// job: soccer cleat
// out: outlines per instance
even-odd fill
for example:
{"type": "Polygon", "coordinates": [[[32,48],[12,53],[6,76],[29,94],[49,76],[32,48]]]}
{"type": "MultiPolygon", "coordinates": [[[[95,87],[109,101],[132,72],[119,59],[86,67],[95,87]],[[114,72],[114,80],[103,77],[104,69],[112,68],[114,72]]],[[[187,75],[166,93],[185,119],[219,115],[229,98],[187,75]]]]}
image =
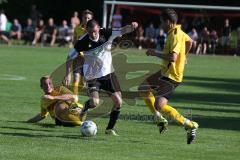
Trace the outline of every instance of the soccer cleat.
{"type": "Polygon", "coordinates": [[[165,118],[161,117],[163,118],[157,120],[157,125],[159,128],[159,130],[160,134],[161,134],[167,131],[168,122],[165,118]]]}
{"type": "Polygon", "coordinates": [[[187,131],[187,144],[190,144],[195,140],[196,136],[196,132],[199,126],[198,123],[194,122],[191,123],[193,123],[193,127],[191,128],[185,128],[187,131]]]}
{"type": "Polygon", "coordinates": [[[105,134],[109,135],[118,136],[120,136],[112,129],[106,129],[105,132],[105,134]]]}
{"type": "Polygon", "coordinates": [[[83,109],[80,113],[79,118],[80,116],[80,121],[83,122],[86,120],[87,116],[87,111],[84,112],[83,109]]]}

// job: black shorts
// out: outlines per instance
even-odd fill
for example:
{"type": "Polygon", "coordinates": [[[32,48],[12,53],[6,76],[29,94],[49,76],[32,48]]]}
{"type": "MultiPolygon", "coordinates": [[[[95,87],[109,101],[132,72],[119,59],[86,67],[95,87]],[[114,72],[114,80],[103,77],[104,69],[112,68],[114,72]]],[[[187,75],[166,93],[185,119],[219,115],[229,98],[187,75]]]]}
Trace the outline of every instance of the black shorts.
{"type": "Polygon", "coordinates": [[[55,123],[58,127],[59,126],[71,127],[78,126],[76,124],[69,122],[64,122],[60,120],[57,118],[55,118],[55,123]]]}
{"type": "Polygon", "coordinates": [[[79,56],[74,59],[73,60],[73,66],[72,64],[73,68],[73,72],[74,74],[78,73],[82,76],[84,76],[83,71],[83,66],[84,58],[80,56],[79,56]]]}
{"type": "Polygon", "coordinates": [[[87,81],[88,87],[88,89],[90,93],[94,91],[98,91],[103,90],[108,92],[108,94],[111,94],[116,92],[121,91],[120,85],[116,75],[113,71],[113,73],[111,73],[105,76],[91,80],[87,81]]]}
{"type": "Polygon", "coordinates": [[[154,74],[146,79],[147,86],[148,85],[150,85],[150,87],[153,91],[154,89],[154,94],[157,96],[166,97],[164,98],[169,99],[175,90],[175,89],[180,83],[173,80],[167,77],[165,77],[161,76],[161,72],[158,72],[154,74]]]}

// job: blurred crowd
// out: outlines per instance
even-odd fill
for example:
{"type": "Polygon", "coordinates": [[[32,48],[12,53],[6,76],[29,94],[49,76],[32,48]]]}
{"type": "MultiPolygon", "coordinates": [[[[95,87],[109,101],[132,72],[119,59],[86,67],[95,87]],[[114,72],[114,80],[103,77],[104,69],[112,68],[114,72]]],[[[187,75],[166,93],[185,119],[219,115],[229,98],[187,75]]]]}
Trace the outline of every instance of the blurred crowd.
{"type": "Polygon", "coordinates": [[[74,13],[70,20],[70,24],[69,25],[67,20],[62,20],[62,21],[61,25],[56,25],[54,21],[54,18],[49,18],[47,22],[43,21],[41,13],[37,10],[35,6],[33,6],[30,16],[26,21],[24,26],[20,23],[18,19],[13,19],[13,22],[9,21],[8,20],[3,10],[0,11],[0,39],[6,43],[11,44],[13,40],[20,40],[24,42],[24,44],[36,45],[39,44],[46,46],[53,46],[57,44],[58,44],[58,46],[72,45],[73,36],[75,27],[80,24],[80,20],[79,17],[78,12],[74,12],[74,13]]]}
{"type": "MultiPolygon", "coordinates": [[[[53,18],[49,18],[47,22],[44,21],[41,13],[37,9],[33,4],[29,18],[23,23],[24,25],[21,24],[18,19],[13,19],[13,21],[8,21],[7,17],[3,10],[0,11],[0,40],[6,43],[11,44],[13,40],[17,40],[22,41],[26,44],[33,45],[54,46],[54,45],[63,46],[67,45],[71,48],[74,34],[74,28],[81,23],[78,12],[74,12],[72,17],[68,20],[62,20],[62,23],[60,25],[56,25],[53,18]]],[[[219,53],[218,50],[220,47],[222,53],[229,54],[231,49],[232,32],[230,24],[229,19],[225,19],[221,28],[220,32],[215,31],[217,30],[207,28],[206,26],[202,26],[201,29],[192,27],[188,34],[193,41],[193,46],[191,52],[197,54],[212,54],[219,53]]],[[[135,44],[138,49],[147,48],[155,48],[160,51],[162,51],[164,47],[166,40],[167,32],[166,34],[159,24],[156,28],[152,22],[147,27],[139,26],[132,38],[135,44]]],[[[118,9],[113,16],[111,24],[113,25],[108,27],[121,27],[121,23],[122,17],[118,9]]],[[[237,39],[234,54],[240,54],[240,28],[239,28],[236,35],[237,39]]],[[[182,22],[182,27],[184,30],[184,22],[180,21],[182,22]]]]}
{"type": "MultiPolygon", "coordinates": [[[[221,29],[220,33],[213,29],[210,29],[205,26],[203,26],[200,30],[193,27],[189,32],[186,32],[191,38],[193,41],[193,46],[191,50],[191,52],[198,55],[199,54],[213,54],[218,53],[216,49],[221,49],[222,53],[229,54],[230,54],[232,48],[231,44],[232,38],[231,31],[232,33],[231,27],[229,21],[229,19],[225,19],[221,29]]],[[[156,47],[156,49],[160,51],[163,50],[166,40],[167,33],[165,33],[163,29],[162,30],[161,25],[156,28],[154,27],[153,23],[150,23],[148,27],[144,28],[141,26],[137,29],[135,39],[137,45],[139,49],[146,48],[152,48],[156,47]]],[[[237,31],[237,41],[235,46],[237,46],[238,47],[233,50],[235,50],[233,54],[239,54],[240,48],[240,27],[237,31]]],[[[182,27],[184,27],[183,24],[182,27]]]]}

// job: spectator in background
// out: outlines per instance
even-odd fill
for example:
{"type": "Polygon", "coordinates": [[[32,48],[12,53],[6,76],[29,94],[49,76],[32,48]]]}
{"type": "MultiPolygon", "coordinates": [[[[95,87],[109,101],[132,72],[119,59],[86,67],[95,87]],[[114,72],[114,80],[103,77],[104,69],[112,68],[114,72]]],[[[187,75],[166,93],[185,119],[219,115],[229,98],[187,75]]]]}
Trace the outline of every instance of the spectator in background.
{"type": "Polygon", "coordinates": [[[0,31],[6,31],[7,23],[8,21],[6,16],[4,12],[4,10],[0,10],[0,31]]]}
{"type": "Polygon", "coordinates": [[[31,6],[30,17],[32,21],[32,25],[33,23],[34,27],[36,27],[39,21],[42,17],[42,14],[37,10],[37,6],[35,5],[33,5],[31,6]]]}
{"type": "Polygon", "coordinates": [[[4,10],[0,10],[0,39],[1,39],[7,43],[10,44],[10,41],[8,37],[9,37],[9,34],[7,30],[7,25],[8,21],[6,16],[4,12],[4,10]]]}
{"type": "Polygon", "coordinates": [[[210,40],[209,48],[211,53],[215,54],[216,50],[216,48],[218,41],[218,36],[216,31],[214,30],[212,30],[209,36],[210,40]]]}
{"type": "Polygon", "coordinates": [[[209,32],[207,28],[208,27],[204,27],[202,30],[202,33],[201,31],[198,41],[199,39],[198,44],[198,46],[196,52],[197,56],[199,54],[204,54],[204,56],[207,52],[207,47],[209,43],[209,32]]]}
{"type": "Polygon", "coordinates": [[[237,30],[237,49],[235,55],[240,55],[240,27],[238,27],[237,30]]]}
{"type": "Polygon", "coordinates": [[[71,30],[68,25],[66,20],[63,20],[62,22],[62,26],[60,26],[58,30],[58,34],[59,46],[63,46],[67,43],[70,43],[71,41],[71,30]]]}
{"type": "Polygon", "coordinates": [[[166,40],[166,35],[167,37],[166,32],[165,34],[163,29],[162,29],[157,30],[159,31],[158,35],[156,39],[156,43],[157,45],[156,50],[161,51],[164,49],[165,44],[166,40]]]}
{"type": "Polygon", "coordinates": [[[71,24],[73,28],[73,29],[80,24],[80,20],[78,16],[79,16],[78,12],[76,11],[75,10],[73,17],[71,19],[71,24]]]}
{"type": "Polygon", "coordinates": [[[147,46],[147,48],[155,48],[153,47],[155,44],[155,40],[156,34],[155,33],[155,29],[153,25],[153,23],[149,23],[151,24],[145,29],[145,39],[147,46]]]}
{"type": "Polygon", "coordinates": [[[49,18],[48,23],[49,24],[45,27],[43,37],[43,42],[46,43],[50,43],[50,46],[54,46],[56,40],[57,30],[55,23],[54,25],[54,20],[53,18],[49,18]]]}
{"type": "Polygon", "coordinates": [[[14,39],[21,40],[21,35],[22,37],[21,33],[22,35],[21,31],[22,33],[22,28],[20,23],[19,23],[18,19],[14,19],[13,24],[11,28],[10,35],[10,37],[14,39]]]}
{"type": "Polygon", "coordinates": [[[27,26],[24,28],[23,33],[23,38],[25,42],[25,44],[31,43],[33,41],[35,32],[35,27],[33,26],[32,19],[28,18],[27,21],[27,26]]]}
{"type": "Polygon", "coordinates": [[[41,19],[38,23],[37,27],[35,29],[35,34],[34,39],[32,43],[32,45],[36,45],[39,40],[42,39],[43,33],[45,28],[44,21],[41,19]]]}
{"type": "Polygon", "coordinates": [[[142,25],[139,25],[139,26],[136,31],[136,35],[135,38],[138,48],[138,49],[142,49],[142,47],[144,39],[144,30],[142,25]]]}
{"type": "Polygon", "coordinates": [[[229,52],[230,47],[231,35],[231,26],[229,24],[229,19],[225,19],[224,23],[224,27],[222,29],[222,45],[224,53],[224,54],[228,54],[229,52]]]}
{"type": "Polygon", "coordinates": [[[195,28],[192,28],[191,32],[188,33],[189,37],[193,40],[192,47],[192,52],[194,53],[196,49],[198,40],[198,34],[195,28]]]}
{"type": "Polygon", "coordinates": [[[112,28],[121,28],[122,26],[122,16],[119,9],[117,9],[116,13],[113,15],[112,20],[112,28]]]}

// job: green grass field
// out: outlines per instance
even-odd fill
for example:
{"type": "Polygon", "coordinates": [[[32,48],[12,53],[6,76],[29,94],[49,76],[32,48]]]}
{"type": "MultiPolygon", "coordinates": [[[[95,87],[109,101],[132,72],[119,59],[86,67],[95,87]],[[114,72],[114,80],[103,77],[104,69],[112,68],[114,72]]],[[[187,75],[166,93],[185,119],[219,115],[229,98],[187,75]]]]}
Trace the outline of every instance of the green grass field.
{"type": "MultiPolygon", "coordinates": [[[[234,160],[239,159],[240,153],[240,74],[240,57],[211,56],[197,56],[191,55],[185,69],[185,78],[183,84],[177,88],[175,93],[170,102],[172,106],[176,107],[179,111],[185,115],[191,110],[193,119],[199,122],[200,127],[197,139],[192,145],[186,145],[186,134],[184,129],[174,123],[170,123],[169,130],[166,134],[160,135],[154,123],[150,121],[145,121],[119,120],[117,127],[119,137],[109,137],[104,134],[105,127],[108,121],[108,118],[96,118],[92,120],[98,124],[98,133],[96,137],[92,138],[85,138],[80,136],[79,127],[56,127],[50,117],[36,124],[28,124],[24,121],[40,112],[39,99],[42,93],[39,87],[39,78],[43,75],[52,73],[58,66],[64,63],[66,55],[69,49],[65,48],[42,48],[20,47],[10,47],[0,46],[0,84],[1,88],[0,97],[0,160],[13,160],[17,159],[22,160],[42,159],[47,160],[113,160],[153,160],[157,159],[176,160],[210,160],[214,159],[223,160],[234,160]]],[[[127,63],[158,63],[158,59],[145,56],[144,51],[132,50],[130,48],[127,63]]],[[[122,109],[122,114],[151,115],[140,99],[135,106],[125,103],[122,109]]],[[[116,68],[128,71],[125,65],[118,65],[116,68]]],[[[127,80],[122,86],[126,85],[127,80]]]]}

